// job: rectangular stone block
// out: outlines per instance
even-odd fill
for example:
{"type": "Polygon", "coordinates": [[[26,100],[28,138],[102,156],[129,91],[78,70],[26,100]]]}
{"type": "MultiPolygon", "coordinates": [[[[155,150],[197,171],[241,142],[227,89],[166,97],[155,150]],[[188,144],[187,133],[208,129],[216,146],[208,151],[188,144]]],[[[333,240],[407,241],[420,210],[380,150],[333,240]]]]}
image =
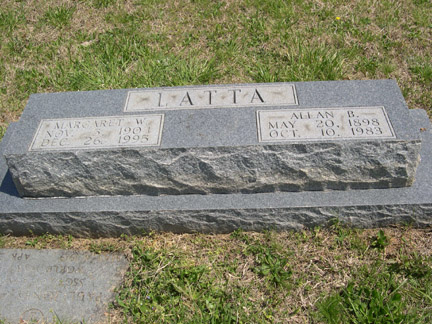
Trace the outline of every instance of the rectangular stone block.
{"type": "MultiPolygon", "coordinates": [[[[338,218],[341,222],[351,226],[367,228],[406,224],[415,227],[432,226],[432,135],[430,122],[425,110],[410,110],[409,115],[414,124],[412,129],[422,137],[421,162],[417,169],[416,181],[409,187],[381,189],[286,192],[218,195],[176,195],[154,196],[145,195],[54,198],[24,199],[19,196],[5,162],[0,159],[0,234],[11,235],[46,234],[70,234],[77,237],[104,237],[119,236],[123,234],[134,235],[152,231],[219,233],[227,233],[240,228],[247,231],[302,229],[317,226],[325,226],[330,220],[338,218]]],[[[17,130],[17,123],[11,123],[0,145],[0,155],[17,130]]]]}
{"type": "Polygon", "coordinates": [[[145,89],[128,92],[124,112],[160,110],[183,109],[197,109],[241,107],[247,107],[275,105],[297,105],[297,100],[294,84],[271,84],[249,85],[245,84],[243,85],[236,85],[231,87],[223,86],[193,87],[178,87],[162,89],[145,89]]]}
{"type": "Polygon", "coordinates": [[[344,108],[318,108],[295,110],[290,109],[282,110],[273,110],[257,111],[258,135],[260,142],[285,142],[303,140],[346,140],[369,139],[382,139],[395,138],[394,131],[389,121],[384,107],[348,107],[344,108]]]}
{"type": "Polygon", "coordinates": [[[92,149],[129,147],[156,146],[160,146],[161,132],[163,125],[163,114],[157,115],[131,116],[112,116],[95,118],[91,117],[83,118],[55,119],[41,121],[29,150],[33,151],[56,150],[81,149],[92,149]]]}
{"type": "Polygon", "coordinates": [[[64,197],[110,195],[154,195],[217,194],[337,190],[404,187],[412,185],[419,160],[421,141],[397,84],[390,80],[364,81],[310,82],[183,87],[134,90],[116,90],[32,95],[4,153],[14,184],[22,197],[64,197]]]}
{"type": "Polygon", "coordinates": [[[113,301],[115,288],[121,283],[123,276],[127,269],[128,263],[124,257],[118,254],[95,255],[89,252],[83,252],[63,250],[40,250],[0,249],[0,319],[10,323],[73,323],[77,322],[94,323],[105,322],[104,313],[108,311],[108,303],[113,301]]]}

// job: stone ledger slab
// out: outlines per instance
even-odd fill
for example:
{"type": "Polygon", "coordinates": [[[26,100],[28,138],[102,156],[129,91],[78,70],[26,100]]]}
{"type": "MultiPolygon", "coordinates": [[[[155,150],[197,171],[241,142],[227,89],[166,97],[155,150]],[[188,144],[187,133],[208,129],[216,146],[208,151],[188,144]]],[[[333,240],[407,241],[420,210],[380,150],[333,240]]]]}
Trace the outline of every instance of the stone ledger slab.
{"type": "Polygon", "coordinates": [[[155,195],[218,194],[362,189],[403,187],[412,185],[418,164],[421,141],[397,84],[389,79],[368,81],[308,82],[267,84],[204,86],[102,91],[32,95],[4,153],[13,180],[20,195],[26,197],[64,197],[110,195],[155,195]]]}
{"type": "MultiPolygon", "coordinates": [[[[105,237],[138,234],[149,231],[227,233],[239,228],[252,231],[267,229],[285,230],[290,229],[299,229],[327,224],[331,219],[338,218],[343,222],[353,226],[367,228],[403,224],[410,224],[415,227],[432,226],[432,140],[431,125],[425,110],[409,110],[410,118],[413,123],[413,131],[418,131],[422,138],[421,159],[417,172],[416,180],[411,187],[396,188],[341,191],[316,191],[243,194],[151,196],[146,195],[69,198],[56,198],[24,199],[19,196],[4,161],[0,162],[0,233],[13,235],[42,234],[46,233],[82,236],[105,237]]],[[[15,122],[9,128],[0,145],[0,155],[6,144],[17,130],[15,122]]]]}
{"type": "Polygon", "coordinates": [[[0,318],[8,323],[20,323],[24,322],[33,323],[70,323],[74,322],[99,323],[105,320],[104,314],[108,309],[108,303],[113,301],[115,287],[119,285],[129,264],[124,257],[118,254],[108,254],[96,255],[89,252],[83,252],[63,250],[40,250],[0,249],[0,318]]]}

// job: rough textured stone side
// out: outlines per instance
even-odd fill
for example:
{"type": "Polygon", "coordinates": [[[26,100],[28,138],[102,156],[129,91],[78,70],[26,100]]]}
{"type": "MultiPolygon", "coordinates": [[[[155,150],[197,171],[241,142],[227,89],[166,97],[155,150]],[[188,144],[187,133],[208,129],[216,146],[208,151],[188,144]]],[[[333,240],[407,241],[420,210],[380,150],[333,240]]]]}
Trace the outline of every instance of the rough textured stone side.
{"type": "Polygon", "coordinates": [[[31,233],[38,235],[47,233],[56,234],[70,234],[77,237],[115,237],[123,234],[132,235],[150,231],[167,231],[177,233],[197,232],[204,233],[228,233],[239,228],[249,231],[259,231],[267,229],[274,229],[279,231],[293,229],[297,230],[327,224],[332,220],[336,218],[349,225],[362,228],[382,227],[399,224],[409,224],[415,227],[424,227],[432,225],[432,204],[414,205],[407,204],[403,205],[322,207],[274,208],[252,209],[195,210],[191,211],[151,211],[119,212],[27,213],[0,215],[0,234],[27,235],[31,233]]]}
{"type": "Polygon", "coordinates": [[[377,140],[373,141],[357,141],[313,142],[296,144],[255,146],[166,149],[132,148],[113,150],[42,152],[5,156],[15,184],[21,196],[30,197],[66,197],[104,195],[168,195],[191,194],[242,193],[275,192],[280,191],[338,190],[403,187],[413,183],[417,166],[419,162],[420,141],[377,140]]]}

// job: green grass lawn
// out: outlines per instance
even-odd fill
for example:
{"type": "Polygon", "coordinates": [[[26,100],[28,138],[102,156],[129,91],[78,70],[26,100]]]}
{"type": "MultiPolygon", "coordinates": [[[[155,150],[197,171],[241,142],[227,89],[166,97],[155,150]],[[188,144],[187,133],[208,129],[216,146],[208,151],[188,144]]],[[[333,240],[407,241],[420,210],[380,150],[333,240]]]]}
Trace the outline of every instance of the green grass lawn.
{"type": "Polygon", "coordinates": [[[126,255],[130,261],[130,267],[122,287],[118,289],[116,301],[112,304],[107,322],[112,323],[327,323],[382,323],[409,323],[416,324],[432,322],[432,234],[430,230],[418,230],[407,227],[379,230],[359,230],[347,228],[336,222],[326,229],[317,228],[305,231],[250,233],[239,231],[225,235],[151,233],[140,237],[123,237],[111,239],[81,239],[70,237],[48,235],[31,237],[18,237],[0,236],[0,248],[33,248],[42,249],[57,248],[92,251],[96,253],[120,252],[126,255]]]}
{"type": "Polygon", "coordinates": [[[18,119],[30,94],[36,92],[70,91],[135,87],[167,86],[218,83],[393,78],[397,80],[410,107],[427,109],[430,114],[432,103],[432,2],[428,0],[363,1],[245,0],[184,0],[180,1],[148,0],[123,1],[107,0],[44,0],[38,1],[2,0],[0,13],[0,138],[10,122],[18,119]]]}
{"type": "MultiPolygon", "coordinates": [[[[133,1],[107,0],[2,0],[0,8],[0,139],[11,121],[17,121],[31,93],[45,92],[201,84],[320,80],[393,78],[397,81],[410,108],[424,108],[432,116],[432,2],[428,0],[371,1],[239,0],[137,0],[133,1]]],[[[315,229],[299,232],[233,233],[229,235],[195,235],[153,234],[146,236],[96,240],[51,236],[17,238],[0,235],[0,247],[87,249],[99,253],[120,251],[129,257],[131,267],[111,309],[110,322],[169,323],[432,323],[432,236],[430,231],[406,228],[378,230],[352,230],[336,224],[328,229],[315,229]]]]}

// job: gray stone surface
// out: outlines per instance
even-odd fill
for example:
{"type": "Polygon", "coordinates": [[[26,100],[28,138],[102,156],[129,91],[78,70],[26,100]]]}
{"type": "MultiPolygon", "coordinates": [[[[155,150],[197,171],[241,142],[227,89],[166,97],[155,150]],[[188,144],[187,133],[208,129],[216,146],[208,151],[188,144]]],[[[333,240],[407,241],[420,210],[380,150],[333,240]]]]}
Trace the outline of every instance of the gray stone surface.
{"type": "MultiPolygon", "coordinates": [[[[306,82],[294,83],[297,94],[298,105],[295,109],[306,111],[316,108],[383,107],[389,119],[385,139],[376,132],[371,139],[360,134],[371,132],[364,123],[359,129],[353,128],[355,138],[342,140],[330,139],[264,142],[259,141],[257,125],[257,110],[261,112],[290,109],[294,106],[255,105],[217,109],[177,109],[157,110],[165,115],[161,142],[159,147],[123,147],[85,150],[81,149],[28,151],[41,120],[47,119],[121,116],[130,90],[120,90],[32,95],[9,143],[4,152],[12,178],[20,195],[28,197],[64,197],[106,195],[170,195],[222,193],[248,193],[337,189],[388,188],[410,186],[414,180],[415,171],[419,161],[420,135],[409,115],[405,102],[396,83],[390,80],[368,81],[306,82]]],[[[208,86],[176,88],[176,91],[209,91],[214,88],[208,86]]],[[[217,87],[222,92],[252,85],[227,85],[217,87]]],[[[171,89],[133,90],[141,92],[175,91],[171,89]]],[[[269,85],[255,85],[256,89],[269,85]]],[[[282,83],[279,87],[289,86],[282,83]]]]}
{"type": "Polygon", "coordinates": [[[178,87],[162,89],[146,89],[131,91],[128,92],[126,101],[124,111],[149,111],[154,110],[218,108],[282,105],[297,105],[296,93],[294,85],[285,83],[275,83],[273,84],[262,84],[257,86],[249,84],[240,85],[236,85],[232,87],[220,86],[210,86],[204,87],[200,86],[192,87],[178,87]]]}
{"type": "Polygon", "coordinates": [[[8,323],[21,323],[25,321],[29,323],[70,323],[74,322],[97,323],[105,322],[104,313],[108,311],[108,303],[113,301],[115,288],[121,283],[124,274],[129,264],[124,257],[118,254],[108,254],[96,255],[89,252],[82,252],[62,250],[40,250],[0,249],[0,318],[8,323]]]}
{"type": "Polygon", "coordinates": [[[311,141],[336,140],[380,139],[387,138],[396,138],[394,131],[388,118],[384,107],[340,107],[334,108],[285,109],[257,111],[258,135],[259,142],[293,142],[301,140],[311,141]]]}
{"type": "MultiPolygon", "coordinates": [[[[4,162],[0,161],[0,213],[0,234],[25,235],[31,231],[36,234],[71,234],[75,236],[118,236],[122,234],[139,234],[146,231],[224,233],[240,228],[248,230],[278,229],[276,230],[297,229],[326,224],[331,218],[338,218],[343,222],[360,227],[374,227],[408,223],[416,227],[432,226],[432,136],[430,122],[425,112],[420,110],[409,110],[413,123],[411,131],[421,133],[422,141],[421,155],[422,160],[418,168],[416,180],[411,187],[400,188],[345,191],[319,191],[216,195],[130,196],[66,198],[23,199],[19,197],[4,162]]],[[[17,132],[16,124],[11,124],[0,146],[0,155],[13,132],[17,132]]]]}
{"type": "Polygon", "coordinates": [[[130,148],[119,151],[95,151],[51,152],[8,157],[9,170],[21,195],[27,197],[62,196],[66,197],[104,195],[163,195],[249,193],[287,191],[334,190],[404,187],[412,184],[419,159],[420,141],[375,141],[358,143],[340,141],[332,143],[293,144],[288,146],[276,145],[209,148],[169,149],[140,149],[130,148]]]}
{"type": "Polygon", "coordinates": [[[163,114],[147,114],[143,116],[123,116],[97,117],[58,119],[42,120],[29,149],[31,151],[44,151],[82,149],[92,149],[130,147],[155,146],[160,146],[161,134],[163,126],[163,114]]]}

